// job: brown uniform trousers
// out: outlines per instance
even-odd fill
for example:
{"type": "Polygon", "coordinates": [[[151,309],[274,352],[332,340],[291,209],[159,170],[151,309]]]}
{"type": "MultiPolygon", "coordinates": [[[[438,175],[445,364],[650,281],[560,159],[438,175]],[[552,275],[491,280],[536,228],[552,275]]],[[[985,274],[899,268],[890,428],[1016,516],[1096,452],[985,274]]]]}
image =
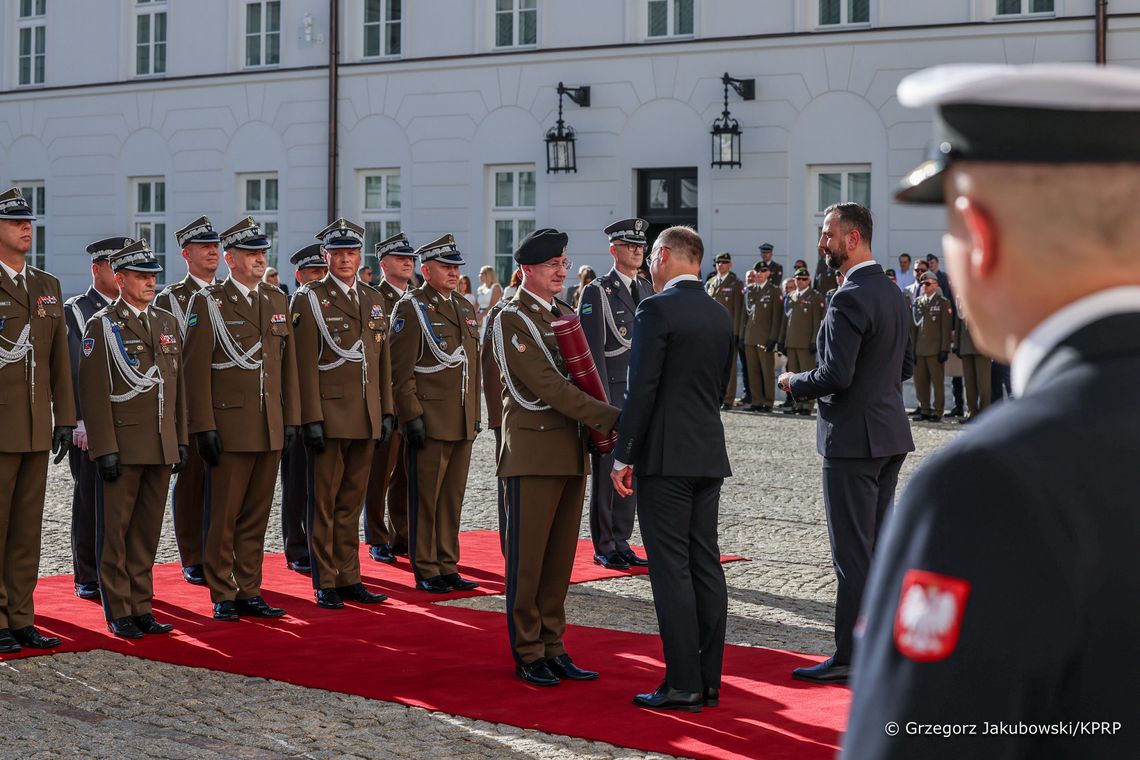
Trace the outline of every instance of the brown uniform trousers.
{"type": "Polygon", "coordinates": [[[306,517],[314,589],[338,588],[359,583],[359,524],[376,441],[380,437],[382,414],[394,414],[387,318],[382,297],[375,289],[355,283],[357,303],[355,308],[331,274],[298,290],[292,306],[300,393],[302,424],[323,422],[326,450],[309,456],[311,503],[306,517]],[[326,341],[317,324],[324,324],[334,345],[347,352],[360,341],[364,361],[346,361],[334,368],[319,371],[318,366],[328,366],[341,359],[326,341]],[[312,305],[308,293],[316,295],[316,311],[312,305]]]}
{"type": "MultiPolygon", "coordinates": [[[[188,459],[175,479],[172,507],[175,537],[183,567],[203,565],[203,548],[205,540],[205,526],[204,522],[206,473],[204,463],[195,446],[190,446],[188,459]]],[[[186,339],[186,318],[190,300],[200,289],[198,282],[188,274],[183,280],[168,286],[155,297],[154,305],[175,315],[179,320],[182,338],[186,339]]]]}
{"type": "MultiPolygon", "coordinates": [[[[585,447],[586,427],[609,432],[616,423],[620,410],[585,394],[564,377],[566,369],[551,327],[557,317],[522,288],[510,301],[519,313],[506,309],[496,318],[501,327],[504,356],[500,358],[505,386],[507,377],[524,400],[552,407],[534,412],[521,406],[508,389],[504,389],[503,435],[498,467],[507,506],[507,620],[509,640],[517,663],[527,664],[565,654],[562,638],[565,628],[564,604],[577,543],[586,479],[590,469],[585,447]],[[551,366],[521,315],[533,322],[557,366],[551,366]]],[[[572,313],[569,304],[556,302],[563,315],[572,313]]]]}
{"type": "Polygon", "coordinates": [[[148,330],[120,298],[87,322],[79,373],[80,395],[88,432],[90,458],[94,461],[106,454],[118,452],[122,474],[114,481],[102,484],[97,498],[97,533],[101,538],[98,552],[99,580],[105,614],[108,620],[150,613],[153,590],[152,571],[162,526],[172,465],[179,461],[178,446],[187,444],[186,402],[183,390],[182,341],[175,316],[151,305],[147,310],[148,330]],[[157,364],[162,380],[161,418],[158,387],[117,403],[110,398],[131,390],[114,367],[115,352],[124,352],[142,374],[157,364]],[[107,344],[104,326],[107,319],[115,326],[122,340],[107,344]]]}
{"type": "MultiPolygon", "coordinates": [[[[376,446],[373,457],[372,468],[365,499],[365,541],[372,546],[389,545],[397,549],[405,549],[408,544],[408,488],[406,468],[404,464],[404,437],[398,426],[385,444],[376,446]]],[[[401,294],[386,279],[376,288],[383,298],[385,314],[390,317],[401,294]]]]}
{"type": "Polygon", "coordinates": [[[753,394],[752,400],[753,406],[772,407],[775,402],[775,351],[766,349],[767,344],[778,341],[783,315],[783,298],[780,289],[769,281],[762,285],[750,286],[745,289],[745,307],[746,320],[744,330],[745,357],[749,376],[749,384],[753,394]]]}
{"type": "Polygon", "coordinates": [[[991,384],[992,360],[978,349],[970,334],[967,319],[959,318],[957,331],[958,351],[963,364],[963,369],[967,410],[969,418],[987,408],[992,401],[992,388],[991,384]]]}
{"type": "MultiPolygon", "coordinates": [[[[818,366],[815,351],[817,337],[825,312],[825,301],[823,296],[813,288],[808,288],[802,291],[793,292],[789,297],[792,302],[782,326],[779,341],[785,347],[788,360],[786,371],[796,373],[808,371],[818,366]]],[[[794,408],[798,410],[813,410],[814,400],[795,402],[794,408]]]]}
{"type": "Polygon", "coordinates": [[[938,359],[939,353],[949,353],[953,314],[949,300],[938,294],[918,298],[913,305],[914,326],[912,336],[916,356],[914,374],[914,380],[917,400],[922,413],[940,419],[944,413],[945,397],[945,364],[938,359]],[[932,385],[934,397],[933,406],[931,402],[931,389],[932,385]]]}
{"type": "Polygon", "coordinates": [[[265,535],[284,441],[284,426],[299,424],[299,397],[293,334],[286,295],[271,285],[258,286],[252,306],[231,279],[209,287],[190,302],[184,370],[188,392],[189,434],[216,431],[223,447],[217,466],[207,466],[208,500],[205,524],[204,573],[214,603],[260,596],[265,535]],[[261,349],[250,358],[263,362],[260,370],[232,366],[216,370],[211,365],[233,363],[217,336],[227,333],[243,355],[260,341],[261,349]],[[222,324],[216,324],[208,306],[210,298],[217,307],[222,324]]]}
{"type": "MultiPolygon", "coordinates": [[[[743,293],[743,284],[734,272],[730,271],[722,278],[714,276],[705,284],[706,292],[726,309],[732,319],[734,334],[734,338],[740,338],[743,334],[746,317],[743,293]]],[[[734,360],[725,392],[724,403],[730,405],[734,404],[736,399],[737,382],[736,361],[734,360]]]]}
{"type": "Polygon", "coordinates": [[[417,582],[457,573],[461,509],[467,481],[472,446],[480,419],[478,358],[479,352],[478,328],[474,310],[466,299],[454,294],[445,299],[426,283],[398,304],[394,313],[391,346],[394,396],[398,415],[404,422],[423,417],[428,442],[419,452],[408,446],[409,522],[409,555],[417,582]],[[440,366],[427,344],[434,337],[425,335],[416,312],[421,310],[441,351],[450,354],[462,346],[467,356],[467,365],[428,373],[415,369],[440,366]]]}
{"type": "Polygon", "coordinates": [[[37,583],[48,460],[53,425],[72,426],[76,424],[75,396],[68,388],[71,375],[62,297],[58,279],[32,266],[24,266],[25,290],[0,269],[0,347],[10,350],[28,325],[32,350],[28,358],[0,367],[0,416],[4,421],[0,438],[0,628],[23,628],[34,623],[33,591],[37,583]],[[34,385],[28,382],[34,356],[34,385]]]}

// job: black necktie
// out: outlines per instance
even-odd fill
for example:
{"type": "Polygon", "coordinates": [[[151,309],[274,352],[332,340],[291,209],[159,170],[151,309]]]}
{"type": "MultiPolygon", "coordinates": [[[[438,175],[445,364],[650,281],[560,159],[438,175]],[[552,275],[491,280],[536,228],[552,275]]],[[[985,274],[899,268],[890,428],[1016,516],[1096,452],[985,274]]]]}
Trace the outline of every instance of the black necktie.
{"type": "Polygon", "coordinates": [[[557,303],[552,303],[551,311],[555,317],[561,317],[562,315],[560,310],[558,307],[557,303]]]}
{"type": "Polygon", "coordinates": [[[630,281],[630,290],[635,306],[639,304],[641,299],[639,295],[636,278],[630,281]]]}

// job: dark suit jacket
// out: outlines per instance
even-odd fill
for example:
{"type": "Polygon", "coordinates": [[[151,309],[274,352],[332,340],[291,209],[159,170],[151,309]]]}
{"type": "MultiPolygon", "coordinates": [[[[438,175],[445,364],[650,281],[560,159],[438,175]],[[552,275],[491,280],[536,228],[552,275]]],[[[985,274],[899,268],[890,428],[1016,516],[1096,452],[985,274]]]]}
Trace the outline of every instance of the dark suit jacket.
{"type": "Polygon", "coordinates": [[[81,355],[81,346],[86,323],[94,314],[110,304],[92,285],[85,293],[74,296],[66,301],[65,320],[68,337],[68,346],[71,363],[71,375],[79,420],[83,418],[79,397],[79,390],[78,374],[81,355]]]}
{"type": "Polygon", "coordinates": [[[888,280],[879,264],[872,264],[855,272],[835,294],[826,313],[817,341],[818,367],[792,377],[790,385],[795,400],[818,399],[817,450],[825,457],[855,458],[884,457],[913,451],[914,447],[902,397],[902,382],[912,375],[913,353],[910,345],[911,315],[896,286],[888,280]]]}
{"type": "Polygon", "coordinates": [[[1140,565],[1135,560],[1140,537],[1135,478],[1140,446],[1135,426],[1140,414],[1140,314],[1105,317],[1068,337],[1036,368],[1022,397],[994,408],[920,468],[908,484],[876,555],[865,599],[866,633],[856,655],[853,706],[845,743],[847,758],[970,758],[1132,758],[1140,756],[1140,726],[1128,722],[1140,713],[1140,692],[1120,674],[1140,672],[1140,649],[1134,645],[1140,626],[1140,565]],[[1007,723],[1103,720],[1123,722],[1116,734],[1071,737],[1022,735],[965,737],[960,743],[904,732],[888,738],[882,728],[887,721],[953,724],[1001,720],[1007,723]],[[913,569],[955,579],[965,604],[918,598],[906,616],[897,614],[904,587],[914,580],[913,569]],[[906,657],[896,646],[899,636],[922,628],[929,636],[930,662],[906,657]]]}
{"type": "Polygon", "coordinates": [[[629,389],[620,422],[615,460],[633,465],[636,476],[663,475],[681,477],[728,477],[731,473],[719,409],[730,372],[735,368],[736,345],[731,317],[720,304],[708,297],[699,281],[684,281],[641,302],[636,312],[629,372],[629,389]]]}

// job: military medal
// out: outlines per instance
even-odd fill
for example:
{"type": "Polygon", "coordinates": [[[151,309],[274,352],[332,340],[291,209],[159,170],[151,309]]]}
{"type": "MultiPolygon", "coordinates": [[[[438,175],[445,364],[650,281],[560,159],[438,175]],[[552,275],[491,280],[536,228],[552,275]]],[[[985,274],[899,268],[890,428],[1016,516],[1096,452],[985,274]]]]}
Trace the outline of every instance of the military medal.
{"type": "Polygon", "coordinates": [[[622,337],[625,337],[627,334],[627,327],[623,326],[619,328],[619,332],[622,337]]]}
{"type": "Polygon", "coordinates": [[[443,350],[447,350],[447,342],[443,340],[442,339],[439,343],[440,348],[443,350]]]}
{"type": "Polygon", "coordinates": [[[37,309],[37,316],[42,318],[46,316],[46,312],[42,304],[40,304],[37,309]]]}
{"type": "Polygon", "coordinates": [[[375,322],[370,320],[367,324],[369,329],[375,329],[375,322]]]}

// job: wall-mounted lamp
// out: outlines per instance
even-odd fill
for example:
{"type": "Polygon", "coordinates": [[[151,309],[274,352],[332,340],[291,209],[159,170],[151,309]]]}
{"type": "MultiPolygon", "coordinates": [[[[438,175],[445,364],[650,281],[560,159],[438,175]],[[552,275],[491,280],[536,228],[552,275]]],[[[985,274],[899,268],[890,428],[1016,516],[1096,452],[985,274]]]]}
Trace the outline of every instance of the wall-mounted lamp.
{"type": "Polygon", "coordinates": [[[728,91],[731,86],[743,100],[750,101],[755,99],[755,79],[735,79],[726,72],[722,78],[724,89],[724,109],[721,116],[714,121],[711,132],[712,140],[712,167],[734,167],[741,166],[741,148],[740,144],[741,132],[738,122],[731,117],[728,107],[728,91]]]}
{"type": "Polygon", "coordinates": [[[590,107],[590,86],[585,86],[574,88],[566,87],[560,81],[557,90],[559,98],[558,119],[555,126],[548,130],[545,137],[547,156],[547,173],[570,172],[577,172],[576,161],[575,133],[572,127],[565,124],[563,118],[563,95],[567,96],[581,107],[590,107]]]}

